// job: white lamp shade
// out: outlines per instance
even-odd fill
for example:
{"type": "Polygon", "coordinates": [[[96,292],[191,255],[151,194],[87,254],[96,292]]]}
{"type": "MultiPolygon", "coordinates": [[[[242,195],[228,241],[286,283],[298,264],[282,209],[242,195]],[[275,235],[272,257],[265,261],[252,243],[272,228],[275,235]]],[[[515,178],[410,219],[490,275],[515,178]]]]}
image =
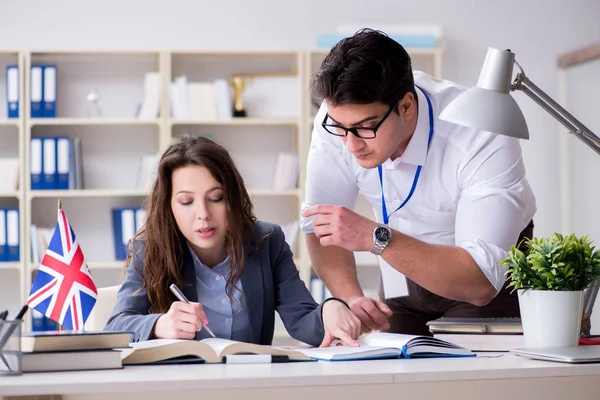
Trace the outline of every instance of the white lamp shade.
{"type": "Polygon", "coordinates": [[[509,94],[474,87],[466,91],[457,97],[441,111],[439,118],[452,123],[521,139],[529,139],[528,127],[524,116],[516,102],[509,94]]]}
{"type": "Polygon", "coordinates": [[[440,114],[440,119],[457,124],[473,128],[522,139],[528,139],[529,135],[527,125],[523,114],[516,102],[510,95],[512,72],[515,58],[514,54],[508,50],[501,50],[493,48],[489,48],[477,83],[477,87],[469,89],[450,102],[440,114]]]}

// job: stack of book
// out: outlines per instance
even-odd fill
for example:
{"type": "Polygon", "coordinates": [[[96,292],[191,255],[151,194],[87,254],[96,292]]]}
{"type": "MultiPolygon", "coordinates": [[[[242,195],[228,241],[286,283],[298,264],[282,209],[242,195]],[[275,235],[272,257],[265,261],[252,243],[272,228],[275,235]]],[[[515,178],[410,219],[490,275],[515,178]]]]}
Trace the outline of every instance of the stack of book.
{"type": "Polygon", "coordinates": [[[123,368],[120,349],[129,347],[131,333],[125,332],[85,332],[63,331],[47,331],[45,332],[27,332],[22,334],[21,343],[21,353],[22,357],[21,364],[23,372],[71,371],[83,370],[119,369],[123,368]]]}
{"type": "Polygon", "coordinates": [[[442,317],[442,318],[430,321],[427,324],[431,333],[436,338],[448,341],[470,349],[474,351],[508,351],[512,349],[524,346],[524,340],[521,319],[517,317],[511,318],[468,318],[442,317]]]}

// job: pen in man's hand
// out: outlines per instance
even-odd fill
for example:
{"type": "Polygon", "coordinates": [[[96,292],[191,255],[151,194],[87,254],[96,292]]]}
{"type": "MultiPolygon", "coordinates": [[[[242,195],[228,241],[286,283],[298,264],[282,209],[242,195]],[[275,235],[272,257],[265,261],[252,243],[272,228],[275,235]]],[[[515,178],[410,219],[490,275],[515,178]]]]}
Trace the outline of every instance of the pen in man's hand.
{"type": "MultiPolygon", "coordinates": [[[[170,284],[170,289],[177,298],[181,301],[185,303],[190,303],[183,293],[181,291],[175,284],[170,284]]],[[[210,329],[207,324],[202,323],[202,327],[204,327],[209,334],[214,338],[216,337],[212,331],[210,329]]]]}

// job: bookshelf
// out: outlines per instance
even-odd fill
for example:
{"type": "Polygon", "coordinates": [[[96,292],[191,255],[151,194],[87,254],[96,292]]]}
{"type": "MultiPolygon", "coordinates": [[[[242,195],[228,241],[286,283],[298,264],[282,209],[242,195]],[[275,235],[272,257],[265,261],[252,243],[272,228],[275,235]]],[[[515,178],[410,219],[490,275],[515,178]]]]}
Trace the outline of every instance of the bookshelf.
{"type": "MultiPolygon", "coordinates": [[[[22,95],[23,91],[23,74],[24,56],[22,52],[16,51],[2,51],[0,55],[0,101],[0,159],[16,159],[20,170],[24,154],[22,142],[24,122],[23,113],[24,100],[22,95]],[[19,118],[8,118],[7,97],[7,78],[6,69],[8,65],[18,65],[19,113],[19,118]]],[[[25,249],[20,245],[19,252],[19,262],[0,262],[0,303],[14,316],[21,306],[20,299],[22,295],[19,284],[23,279],[25,249]]],[[[18,226],[19,230],[19,242],[23,243],[25,233],[24,226],[24,190],[22,174],[19,173],[18,188],[14,189],[10,188],[0,189],[0,208],[18,208],[19,212],[18,226]]],[[[4,175],[5,171],[0,171],[3,180],[12,178],[4,175]]]]}
{"type": "MultiPolygon", "coordinates": [[[[6,118],[4,73],[0,78],[0,157],[18,157],[21,172],[19,190],[13,193],[0,193],[0,207],[20,207],[20,263],[0,263],[0,304],[7,304],[13,316],[27,298],[36,266],[31,257],[31,225],[53,229],[56,222],[56,207],[59,197],[81,245],[97,286],[102,287],[119,284],[123,276],[124,261],[115,260],[111,209],[118,207],[140,207],[148,191],[135,187],[141,158],[161,152],[184,134],[208,135],[229,150],[246,183],[258,218],[283,225],[299,219],[304,193],[305,171],[315,108],[311,104],[307,89],[309,80],[327,52],[322,50],[300,51],[122,51],[37,51],[0,53],[0,68],[15,62],[20,66],[20,118],[12,121],[6,118]],[[186,76],[188,82],[204,82],[219,79],[230,80],[235,74],[248,77],[245,102],[248,112],[246,117],[208,120],[189,117],[175,117],[171,99],[172,85],[177,77],[186,76]],[[31,190],[31,137],[63,136],[81,141],[83,189],[57,190],[31,190]],[[56,118],[30,118],[31,65],[50,64],[57,67],[56,118]],[[135,116],[144,98],[144,76],[148,73],[160,73],[160,94],[157,117],[140,119],[135,116]],[[288,152],[298,157],[297,186],[275,190],[273,183],[279,152],[288,152]],[[253,84],[280,78],[287,83],[286,92],[277,94],[276,103],[262,100],[253,84]],[[91,112],[87,99],[91,91],[98,94],[101,116],[91,112]]],[[[301,277],[308,285],[313,272],[299,227],[293,245],[294,258],[301,277]]],[[[441,75],[441,49],[409,51],[414,58],[421,60],[425,70],[437,76],[441,75]]],[[[358,273],[368,281],[378,282],[376,261],[367,257],[358,261],[368,269],[358,273]]],[[[360,212],[373,217],[364,201],[360,212]]],[[[276,335],[283,335],[279,324],[276,335]]],[[[31,328],[28,318],[26,329],[31,328]]]]}

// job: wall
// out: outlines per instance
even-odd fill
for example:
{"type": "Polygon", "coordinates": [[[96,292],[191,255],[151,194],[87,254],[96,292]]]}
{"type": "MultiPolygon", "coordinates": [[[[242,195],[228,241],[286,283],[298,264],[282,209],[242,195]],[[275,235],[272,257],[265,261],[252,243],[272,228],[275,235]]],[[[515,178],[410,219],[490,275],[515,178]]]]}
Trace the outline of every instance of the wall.
{"type": "MultiPolygon", "coordinates": [[[[488,46],[512,49],[532,80],[554,97],[558,97],[558,80],[555,62],[557,55],[600,39],[600,25],[596,22],[600,11],[600,2],[593,0],[527,0],[482,1],[474,0],[385,1],[367,2],[356,0],[306,0],[294,2],[271,0],[237,1],[233,0],[209,1],[107,0],[95,3],[70,0],[33,0],[27,1],[5,0],[0,3],[0,49],[38,50],[79,49],[179,49],[312,48],[316,34],[332,30],[339,23],[349,22],[386,23],[415,22],[435,22],[443,27],[446,43],[443,67],[445,78],[467,85],[475,84],[480,66],[488,46]]],[[[561,230],[560,195],[557,179],[559,175],[558,152],[558,128],[556,123],[521,93],[514,96],[524,109],[531,131],[531,140],[523,144],[528,175],[537,197],[539,210],[535,219],[537,236],[561,230]]]]}

